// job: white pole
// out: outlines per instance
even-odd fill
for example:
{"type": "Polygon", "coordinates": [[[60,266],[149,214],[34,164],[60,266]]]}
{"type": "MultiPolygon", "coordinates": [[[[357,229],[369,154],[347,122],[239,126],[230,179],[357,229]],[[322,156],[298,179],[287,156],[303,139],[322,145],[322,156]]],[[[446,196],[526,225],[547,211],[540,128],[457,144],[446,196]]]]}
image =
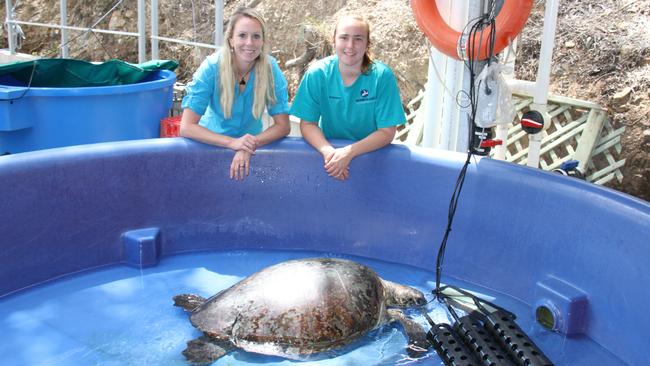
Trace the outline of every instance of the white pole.
{"type": "Polygon", "coordinates": [[[9,50],[12,55],[16,53],[15,35],[13,29],[14,24],[13,23],[13,18],[12,9],[13,5],[11,0],[5,0],[6,14],[7,33],[9,50]]]}
{"type": "MultiPolygon", "coordinates": [[[[555,34],[556,29],[559,0],[546,0],[544,22],[542,37],[542,42],[536,84],[533,93],[533,103],[530,108],[540,112],[544,117],[546,129],[548,120],[547,105],[548,90],[550,82],[550,73],[555,34]]],[[[527,165],[533,167],[538,167],[539,163],[542,137],[542,131],[529,137],[529,148],[527,161],[527,165]]]]}
{"type": "Polygon", "coordinates": [[[61,34],[61,38],[60,57],[63,58],[69,58],[68,45],[68,31],[65,27],[67,26],[67,0],[60,0],[60,23],[62,27],[60,30],[61,34]]]}
{"type": "Polygon", "coordinates": [[[146,23],[145,4],[145,0],[138,0],[138,59],[140,64],[146,61],[146,28],[145,30],[146,23]]]}
{"type": "Polygon", "coordinates": [[[559,2],[559,0],[546,0],[542,40],[535,91],[534,95],[534,103],[539,105],[546,104],[547,100],[548,90],[550,82],[550,75],[552,56],[553,52],[559,2]]]}
{"type": "MultiPolygon", "coordinates": [[[[501,145],[496,145],[493,149],[493,158],[500,160],[506,160],[506,152],[508,141],[508,125],[514,121],[508,120],[509,121],[500,120],[495,129],[495,139],[503,141],[501,145]]],[[[506,57],[505,62],[505,68],[513,71],[509,73],[503,73],[503,76],[511,92],[510,96],[511,98],[514,91],[512,84],[516,79],[514,79],[514,72],[516,60],[515,56],[518,42],[518,36],[505,52],[506,57]]],[[[504,92],[503,88],[500,93],[504,92]]]]}
{"type": "MultiPolygon", "coordinates": [[[[460,116],[457,117],[458,128],[456,128],[457,133],[455,141],[456,141],[455,151],[462,152],[467,152],[470,148],[470,134],[474,134],[470,113],[472,108],[463,108],[459,110],[460,116]]],[[[477,18],[482,14],[484,6],[483,1],[478,2],[471,2],[466,6],[463,24],[464,27],[471,20],[477,18]]],[[[459,85],[463,85],[463,90],[468,93],[471,86],[471,79],[470,75],[471,71],[461,62],[457,61],[461,64],[460,68],[463,72],[462,77],[459,81],[459,85]]],[[[478,62],[474,62],[479,68],[475,70],[478,75],[484,66],[485,62],[478,62]]]]}
{"type": "Polygon", "coordinates": [[[495,132],[495,140],[502,140],[502,145],[498,145],[494,147],[494,153],[493,158],[500,160],[505,160],[506,154],[506,149],[508,133],[508,125],[502,123],[496,125],[495,132]]]}
{"type": "Polygon", "coordinates": [[[431,48],[429,59],[428,78],[424,98],[422,102],[425,107],[420,109],[424,111],[422,147],[439,147],[440,139],[440,132],[442,116],[445,87],[439,75],[444,69],[446,62],[446,57],[441,53],[431,48]]]}
{"type": "MultiPolygon", "coordinates": [[[[427,90],[424,101],[426,114],[423,141],[423,146],[427,146],[449,150],[466,151],[467,141],[467,127],[459,123],[459,107],[457,101],[457,95],[463,84],[463,62],[449,57],[432,48],[430,57],[427,90]]],[[[437,5],[442,16],[452,28],[462,32],[468,18],[468,3],[448,0],[437,0],[437,5]]]]}
{"type": "Polygon", "coordinates": [[[527,160],[527,165],[531,167],[538,168],[539,166],[540,155],[541,147],[542,136],[541,132],[537,133],[538,134],[529,135],[529,144],[527,160]]]}
{"type": "Polygon", "coordinates": [[[151,0],[151,59],[155,60],[159,59],[159,49],[158,44],[159,46],[158,33],[158,0],[151,0]]]}
{"type": "Polygon", "coordinates": [[[464,72],[463,62],[446,56],[446,65],[447,63],[445,82],[451,93],[444,96],[443,113],[441,132],[440,147],[447,150],[458,151],[463,151],[457,149],[464,144],[456,140],[460,134],[461,122],[461,108],[458,103],[458,100],[456,96],[460,95],[459,92],[463,88],[464,72]]]}
{"type": "Polygon", "coordinates": [[[215,0],[215,45],[217,49],[224,44],[223,36],[223,0],[215,0]]]}

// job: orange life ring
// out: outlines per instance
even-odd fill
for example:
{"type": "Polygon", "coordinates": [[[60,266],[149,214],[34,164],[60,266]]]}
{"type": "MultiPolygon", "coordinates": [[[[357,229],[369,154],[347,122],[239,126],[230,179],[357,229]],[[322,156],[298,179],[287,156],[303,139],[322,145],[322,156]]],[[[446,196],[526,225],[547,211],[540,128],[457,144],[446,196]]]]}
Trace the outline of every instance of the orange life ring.
{"type": "MultiPolygon", "coordinates": [[[[409,0],[417,23],[434,47],[444,54],[457,59],[466,59],[467,57],[463,55],[459,44],[464,38],[462,34],[449,26],[442,18],[435,0],[409,0]]],[[[496,37],[494,47],[494,54],[502,51],[518,34],[526,23],[533,6],[533,0],[505,0],[501,10],[496,18],[496,37]]],[[[485,28],[480,42],[477,35],[475,45],[481,45],[477,59],[483,60],[488,58],[488,38],[491,28],[485,28]]]]}

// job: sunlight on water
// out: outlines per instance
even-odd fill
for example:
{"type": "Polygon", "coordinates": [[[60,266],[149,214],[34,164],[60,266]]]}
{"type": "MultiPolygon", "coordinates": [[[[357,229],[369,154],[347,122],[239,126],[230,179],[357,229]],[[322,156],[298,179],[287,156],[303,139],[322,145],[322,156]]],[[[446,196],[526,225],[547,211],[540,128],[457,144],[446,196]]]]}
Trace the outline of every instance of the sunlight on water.
{"type": "MultiPolygon", "coordinates": [[[[173,306],[172,296],[190,292],[207,297],[231,286],[250,274],[271,265],[289,259],[325,256],[321,253],[304,252],[251,251],[229,251],[204,253],[164,258],[157,267],[141,269],[120,266],[68,278],[0,300],[0,358],[5,365],[188,365],[181,353],[188,341],[202,334],[190,325],[187,312],[173,306]]],[[[409,359],[405,352],[406,338],[399,325],[386,325],[369,333],[366,337],[338,350],[306,359],[299,362],[236,350],[216,361],[213,365],[244,365],[251,364],[278,365],[441,365],[440,361],[434,351],[417,360],[409,359]]],[[[432,273],[410,267],[359,258],[350,258],[370,266],[383,278],[418,288],[431,300],[431,291],[435,285],[432,273]]],[[[524,317],[523,329],[534,334],[548,347],[566,347],[563,337],[546,333],[524,317]]],[[[450,322],[449,313],[434,301],[427,305],[427,313],[436,322],[450,322]]],[[[408,311],[408,315],[427,329],[428,324],[423,316],[416,311],[408,311]]],[[[528,315],[525,307],[510,300],[510,309],[528,315]]],[[[487,294],[488,299],[493,300],[494,296],[487,294]]],[[[282,291],[290,290],[279,286],[282,291]]]]}

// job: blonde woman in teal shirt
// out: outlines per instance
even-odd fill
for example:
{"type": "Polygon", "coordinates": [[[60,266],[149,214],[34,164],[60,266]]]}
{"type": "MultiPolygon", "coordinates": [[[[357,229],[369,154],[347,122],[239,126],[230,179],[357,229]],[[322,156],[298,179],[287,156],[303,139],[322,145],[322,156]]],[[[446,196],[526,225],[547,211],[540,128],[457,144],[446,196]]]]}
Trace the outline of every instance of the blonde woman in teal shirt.
{"type": "Polygon", "coordinates": [[[180,131],[181,135],[201,142],[231,149],[236,151],[230,166],[230,179],[242,180],[249,174],[251,159],[257,148],[286,136],[290,130],[288,112],[287,81],[279,68],[275,59],[268,55],[265,23],[257,11],[249,8],[238,8],[230,19],[225,35],[228,44],[206,59],[197,70],[187,88],[187,93],[182,102],[183,112],[180,131]],[[272,117],[274,124],[263,132],[261,118],[265,108],[272,117]]]}
{"type": "Polygon", "coordinates": [[[335,55],[318,61],[309,68],[302,80],[291,108],[291,114],[301,119],[300,126],[302,135],[309,144],[322,154],[324,161],[324,167],[329,176],[342,180],[349,179],[349,165],[354,158],[365,153],[373,151],[390,144],[394,137],[397,126],[406,122],[396,80],[391,70],[381,62],[373,61],[369,54],[369,25],[363,18],[355,16],[345,16],[339,20],[335,28],[334,37],[335,55]],[[348,139],[356,142],[340,148],[333,147],[328,139],[348,139]]]}

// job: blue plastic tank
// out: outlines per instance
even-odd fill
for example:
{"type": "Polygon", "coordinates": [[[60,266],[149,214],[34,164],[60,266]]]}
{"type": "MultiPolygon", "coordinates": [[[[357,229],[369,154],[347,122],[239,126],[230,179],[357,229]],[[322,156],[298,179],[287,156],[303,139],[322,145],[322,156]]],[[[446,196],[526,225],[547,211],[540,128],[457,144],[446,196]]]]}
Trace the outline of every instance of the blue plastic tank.
{"type": "Polygon", "coordinates": [[[17,153],[57,147],[113,141],[141,139],[158,137],[160,132],[160,120],[167,116],[172,104],[173,88],[176,76],[172,71],[158,70],[138,84],[99,87],[59,88],[31,87],[0,85],[0,155],[7,153],[17,153]]]}

